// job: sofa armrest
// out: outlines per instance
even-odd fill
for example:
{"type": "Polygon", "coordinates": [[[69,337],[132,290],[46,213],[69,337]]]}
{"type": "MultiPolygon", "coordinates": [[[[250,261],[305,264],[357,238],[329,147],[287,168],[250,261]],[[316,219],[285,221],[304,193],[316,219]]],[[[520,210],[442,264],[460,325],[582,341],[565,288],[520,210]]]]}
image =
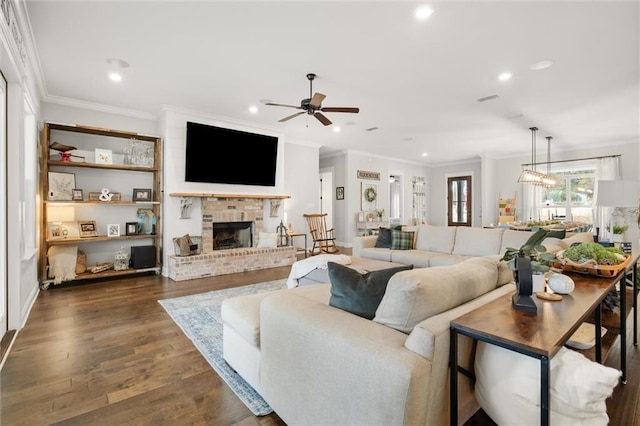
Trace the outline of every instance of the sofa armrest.
{"type": "Polygon", "coordinates": [[[261,392],[265,399],[287,424],[425,424],[425,401],[428,397],[426,384],[431,371],[430,362],[405,347],[406,334],[322,303],[286,291],[266,297],[261,306],[261,355],[260,376],[261,392]]]}
{"type": "Polygon", "coordinates": [[[426,319],[416,325],[405,342],[405,346],[420,355],[433,362],[435,357],[437,338],[447,333],[447,340],[451,321],[495,299],[511,292],[515,290],[515,284],[507,284],[487,293],[468,302],[446,311],[426,319]]]}
{"type": "Polygon", "coordinates": [[[370,235],[368,236],[358,236],[353,238],[352,245],[352,255],[356,257],[361,257],[361,250],[365,248],[374,248],[377,240],[377,235],[370,235]]]}

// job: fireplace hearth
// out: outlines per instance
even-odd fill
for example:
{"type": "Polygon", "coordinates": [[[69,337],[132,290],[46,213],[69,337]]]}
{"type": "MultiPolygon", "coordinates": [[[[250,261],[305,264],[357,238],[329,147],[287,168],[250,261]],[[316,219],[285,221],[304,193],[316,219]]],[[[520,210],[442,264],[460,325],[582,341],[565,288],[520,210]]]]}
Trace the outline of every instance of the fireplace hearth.
{"type": "Polygon", "coordinates": [[[213,250],[220,250],[242,248],[250,248],[253,244],[253,230],[254,226],[253,222],[213,222],[213,250]]]}

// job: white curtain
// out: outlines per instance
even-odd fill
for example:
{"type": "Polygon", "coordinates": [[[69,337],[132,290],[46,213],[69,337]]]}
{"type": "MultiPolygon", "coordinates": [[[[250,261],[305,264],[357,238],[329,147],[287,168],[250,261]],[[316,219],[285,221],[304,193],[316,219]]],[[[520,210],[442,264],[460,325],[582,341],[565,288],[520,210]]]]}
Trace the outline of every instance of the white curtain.
{"type": "MultiPolygon", "coordinates": [[[[597,205],[598,195],[598,189],[597,180],[614,180],[621,179],[620,172],[620,159],[619,155],[614,157],[608,157],[599,159],[597,164],[596,171],[595,198],[597,205]]],[[[609,234],[606,229],[609,220],[613,211],[614,207],[596,207],[594,223],[596,229],[599,228],[599,232],[598,237],[600,241],[609,241],[609,234]]],[[[594,234],[596,231],[594,228],[594,234]]]]}
{"type": "Polygon", "coordinates": [[[521,184],[522,194],[522,211],[516,219],[523,222],[536,221],[540,220],[540,202],[546,188],[544,187],[527,184],[521,184]]]}

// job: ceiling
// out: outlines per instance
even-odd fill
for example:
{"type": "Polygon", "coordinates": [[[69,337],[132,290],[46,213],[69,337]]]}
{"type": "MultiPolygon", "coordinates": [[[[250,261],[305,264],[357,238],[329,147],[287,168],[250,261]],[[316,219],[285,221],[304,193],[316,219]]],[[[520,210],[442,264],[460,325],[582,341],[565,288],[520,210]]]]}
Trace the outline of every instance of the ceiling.
{"type": "Polygon", "coordinates": [[[597,145],[640,141],[639,76],[639,2],[581,2],[533,1],[527,2],[443,1],[430,3],[435,13],[423,22],[413,16],[419,3],[398,1],[346,2],[307,2],[264,1],[248,2],[194,1],[25,1],[40,66],[44,101],[104,105],[157,115],[166,104],[282,132],[284,138],[321,145],[321,155],[329,155],[337,150],[355,150],[428,165],[467,161],[484,156],[502,158],[520,155],[531,156],[531,126],[538,126],[538,160],[546,159],[546,136],[553,136],[551,152],[597,145]],[[289,108],[263,105],[265,101],[293,105],[310,96],[306,73],[318,74],[312,90],[326,94],[322,107],[358,106],[360,113],[325,113],[334,124],[326,127],[312,116],[303,115],[281,124],[278,120],[297,111],[289,108]],[[118,57],[131,65],[120,70],[124,80],[116,84],[106,77],[113,68],[106,60],[118,57]],[[553,67],[532,71],[531,64],[552,59],[553,67]],[[514,75],[508,82],[497,79],[505,71],[514,75]],[[477,99],[498,94],[496,98],[481,103],[477,99]],[[258,113],[249,112],[250,105],[258,106],[258,113]]]}

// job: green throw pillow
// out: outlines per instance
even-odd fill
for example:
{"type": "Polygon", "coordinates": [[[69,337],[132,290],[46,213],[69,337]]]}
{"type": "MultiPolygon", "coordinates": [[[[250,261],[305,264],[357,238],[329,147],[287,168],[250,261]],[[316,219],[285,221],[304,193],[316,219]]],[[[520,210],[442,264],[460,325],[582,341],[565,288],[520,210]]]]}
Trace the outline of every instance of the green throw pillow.
{"type": "Polygon", "coordinates": [[[373,319],[376,311],[384,295],[389,279],[396,273],[401,271],[413,269],[413,265],[390,268],[382,270],[369,272],[362,274],[356,270],[335,262],[327,262],[328,273],[331,284],[331,293],[329,305],[338,308],[367,319],[373,319]]]}
{"type": "Polygon", "coordinates": [[[408,250],[413,249],[414,231],[401,231],[393,229],[391,231],[391,249],[400,250],[408,250]]]}

